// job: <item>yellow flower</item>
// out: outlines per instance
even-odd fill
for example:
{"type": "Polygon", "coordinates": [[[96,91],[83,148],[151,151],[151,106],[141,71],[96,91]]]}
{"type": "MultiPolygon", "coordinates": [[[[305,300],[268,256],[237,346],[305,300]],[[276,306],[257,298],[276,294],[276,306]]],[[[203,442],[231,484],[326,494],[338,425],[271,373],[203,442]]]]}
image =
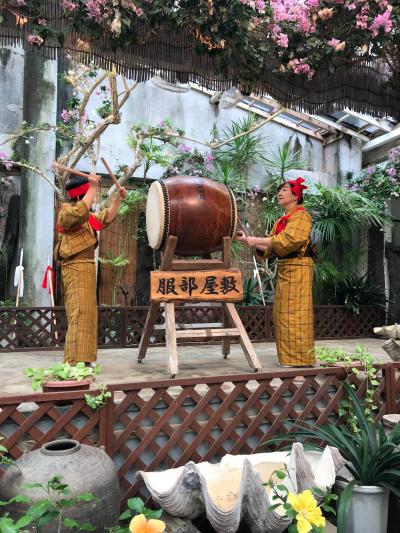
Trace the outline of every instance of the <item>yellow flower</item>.
{"type": "Polygon", "coordinates": [[[143,514],[139,514],[134,517],[130,522],[129,529],[131,533],[160,533],[164,532],[166,526],[164,522],[160,520],[154,519],[150,519],[148,522],[146,518],[143,514]]]}
{"type": "Polygon", "coordinates": [[[297,514],[296,516],[298,533],[309,533],[312,529],[313,526],[320,527],[325,527],[325,519],[322,515],[321,509],[317,505],[315,498],[310,490],[304,490],[303,492],[297,495],[290,493],[288,495],[288,501],[289,503],[297,514]]]}

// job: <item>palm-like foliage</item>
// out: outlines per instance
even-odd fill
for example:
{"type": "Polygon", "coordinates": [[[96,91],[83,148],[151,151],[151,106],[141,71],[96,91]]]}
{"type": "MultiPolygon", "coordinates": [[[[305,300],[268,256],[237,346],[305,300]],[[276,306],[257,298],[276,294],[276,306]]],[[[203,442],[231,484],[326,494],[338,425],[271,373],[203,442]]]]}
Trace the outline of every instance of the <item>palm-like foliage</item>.
{"type": "Polygon", "coordinates": [[[348,241],[355,235],[362,226],[382,226],[388,219],[381,212],[375,203],[359,194],[339,187],[332,188],[318,183],[315,187],[315,193],[309,194],[305,198],[305,206],[312,215],[313,219],[314,231],[318,241],[325,244],[330,243],[337,239],[348,241]]]}
{"type": "MultiPolygon", "coordinates": [[[[226,145],[215,151],[214,155],[218,161],[228,161],[238,174],[246,173],[250,163],[255,163],[260,162],[263,158],[265,138],[259,132],[252,132],[246,135],[243,135],[231,141],[226,145]]],[[[223,133],[222,140],[238,136],[252,129],[260,120],[252,113],[245,117],[233,122],[223,133]]]]}
{"type": "Polygon", "coordinates": [[[287,172],[293,170],[305,169],[305,162],[301,155],[301,150],[294,149],[290,140],[277,147],[279,150],[270,157],[262,157],[268,168],[268,177],[277,179],[279,185],[284,180],[287,172]]]}
{"type": "MultiPolygon", "coordinates": [[[[265,444],[285,442],[311,441],[315,440],[337,448],[346,461],[346,466],[354,478],[343,492],[339,501],[338,512],[338,533],[345,532],[346,517],[351,500],[353,491],[355,485],[367,485],[380,486],[387,489],[400,498],[400,422],[387,437],[381,422],[379,422],[377,432],[373,422],[367,419],[361,402],[352,387],[347,383],[342,383],[351,400],[355,415],[358,420],[360,431],[356,433],[351,432],[346,425],[335,426],[330,424],[319,427],[312,423],[306,422],[294,422],[292,426],[296,429],[288,434],[280,434],[265,444]]],[[[322,449],[319,445],[314,447],[322,449]]]]}
{"type": "Polygon", "coordinates": [[[232,189],[236,189],[241,192],[245,192],[246,184],[241,174],[237,172],[237,168],[235,166],[230,160],[226,159],[216,159],[214,166],[213,179],[219,182],[232,189]]]}

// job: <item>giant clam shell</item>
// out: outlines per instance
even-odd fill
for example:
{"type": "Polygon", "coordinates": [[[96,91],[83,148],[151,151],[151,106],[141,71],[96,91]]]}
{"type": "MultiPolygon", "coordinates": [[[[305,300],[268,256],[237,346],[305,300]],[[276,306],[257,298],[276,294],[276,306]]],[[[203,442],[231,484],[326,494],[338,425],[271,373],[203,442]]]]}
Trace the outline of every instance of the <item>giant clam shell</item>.
{"type": "Polygon", "coordinates": [[[285,484],[290,492],[298,493],[308,488],[315,487],[323,489],[330,489],[334,483],[337,472],[344,466],[345,462],[337,450],[327,446],[323,452],[304,452],[302,445],[298,442],[292,446],[291,452],[277,452],[235,456],[226,454],[218,464],[188,462],[185,466],[160,472],[139,472],[154,500],[172,516],[183,518],[192,519],[205,514],[211,525],[217,533],[236,533],[242,520],[246,523],[251,533],[282,533],[292,521],[283,516],[279,508],[275,511],[268,510],[273,503],[269,488],[263,486],[263,482],[267,482],[273,471],[287,465],[289,475],[281,483],[285,484]]]}

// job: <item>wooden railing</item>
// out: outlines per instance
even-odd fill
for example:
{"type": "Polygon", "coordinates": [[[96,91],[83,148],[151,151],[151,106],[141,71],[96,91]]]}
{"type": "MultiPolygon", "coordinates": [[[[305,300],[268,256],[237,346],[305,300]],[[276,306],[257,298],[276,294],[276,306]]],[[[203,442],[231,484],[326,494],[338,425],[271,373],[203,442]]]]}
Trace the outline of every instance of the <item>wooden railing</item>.
{"type": "MultiPolygon", "coordinates": [[[[49,308],[25,307],[18,308],[10,307],[0,307],[0,351],[45,349],[63,346],[67,325],[64,307],[49,308]]],[[[373,327],[383,323],[382,311],[378,307],[368,306],[362,307],[358,316],[343,306],[316,306],[315,311],[315,334],[318,339],[369,337],[373,335],[373,327]]],[[[138,346],[141,337],[148,307],[99,307],[98,346],[104,348],[138,346]]],[[[237,308],[252,342],[269,341],[274,339],[271,307],[267,306],[238,306],[237,308]]],[[[221,308],[217,306],[190,305],[176,308],[176,323],[207,323],[222,322],[221,308]]],[[[159,330],[155,344],[164,343],[163,332],[159,330]]],[[[163,319],[161,308],[157,323],[162,325],[163,319]]]]}
{"type": "MultiPolygon", "coordinates": [[[[343,382],[347,380],[357,385],[357,392],[361,397],[365,394],[366,384],[361,374],[348,373],[342,368],[314,368],[301,370],[302,379],[296,379],[300,370],[279,370],[273,372],[180,379],[126,384],[114,384],[107,387],[112,394],[104,407],[93,411],[85,402],[84,393],[50,393],[0,397],[0,435],[11,456],[17,460],[26,450],[34,449],[54,439],[69,437],[89,445],[102,446],[118,466],[120,482],[125,498],[137,495],[146,496],[145,487],[134,477],[138,470],[154,471],[180,466],[189,461],[219,461],[224,454],[250,454],[267,450],[263,443],[278,433],[290,431],[291,425],[288,420],[307,420],[317,425],[338,423],[339,417],[339,406],[344,393],[343,382]]],[[[379,386],[375,394],[376,418],[380,419],[384,414],[399,412],[398,394],[400,387],[400,363],[384,364],[378,370],[379,386]]]]}

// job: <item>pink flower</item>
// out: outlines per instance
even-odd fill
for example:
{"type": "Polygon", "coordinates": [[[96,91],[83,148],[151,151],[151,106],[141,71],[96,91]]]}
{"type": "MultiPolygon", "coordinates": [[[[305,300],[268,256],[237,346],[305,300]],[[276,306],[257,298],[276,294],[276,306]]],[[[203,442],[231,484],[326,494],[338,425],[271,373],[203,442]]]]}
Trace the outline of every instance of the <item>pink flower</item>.
{"type": "Polygon", "coordinates": [[[67,10],[72,12],[73,11],[79,6],[75,2],[68,0],[62,0],[62,7],[67,10]]]}
{"type": "Polygon", "coordinates": [[[39,46],[43,43],[43,39],[40,35],[32,34],[28,36],[27,41],[31,44],[35,44],[39,46]]]}
{"type": "Polygon", "coordinates": [[[346,7],[349,11],[351,11],[355,9],[357,8],[355,7],[357,7],[355,3],[349,3],[351,4],[347,4],[346,7]]]}
{"type": "Polygon", "coordinates": [[[139,7],[136,7],[136,14],[139,18],[143,13],[143,9],[139,7]]]}
{"type": "Polygon", "coordinates": [[[306,63],[304,59],[300,59],[295,58],[295,59],[289,61],[287,66],[294,71],[295,74],[306,74],[309,79],[310,79],[314,76],[315,72],[308,63],[306,63]]]}
{"type": "Polygon", "coordinates": [[[17,5],[22,6],[26,5],[26,0],[17,0],[17,5]]]}
{"type": "Polygon", "coordinates": [[[393,21],[391,18],[391,13],[388,9],[382,14],[376,15],[372,23],[369,28],[371,32],[373,37],[377,36],[380,28],[383,28],[385,33],[389,33],[393,27],[393,21]]]}
{"type": "Polygon", "coordinates": [[[71,119],[70,113],[65,109],[64,108],[60,115],[64,123],[68,123],[71,119]]]}
{"type": "Polygon", "coordinates": [[[177,148],[179,152],[183,154],[192,152],[191,151],[191,148],[187,145],[183,143],[181,144],[179,144],[177,148]]]}
{"type": "Polygon", "coordinates": [[[12,163],[10,160],[10,158],[7,152],[3,151],[0,151],[0,161],[7,170],[10,170],[12,167],[12,163]]]}
{"type": "Polygon", "coordinates": [[[263,0],[256,0],[255,4],[255,8],[259,11],[264,11],[265,9],[265,1],[263,0]]]}
{"type": "Polygon", "coordinates": [[[306,5],[311,8],[315,8],[319,6],[320,0],[306,0],[306,5]]]}
{"type": "Polygon", "coordinates": [[[287,34],[283,33],[280,26],[276,24],[273,24],[271,30],[271,36],[274,41],[282,48],[287,48],[288,46],[288,38],[287,34]]]}
{"type": "Polygon", "coordinates": [[[327,44],[335,48],[335,51],[343,51],[346,45],[345,41],[340,41],[339,39],[333,38],[327,43],[327,44]]]}
{"type": "Polygon", "coordinates": [[[39,18],[38,23],[39,25],[43,26],[47,26],[47,20],[43,18],[39,18]]]}
{"type": "Polygon", "coordinates": [[[93,19],[99,23],[103,21],[104,12],[108,2],[108,0],[87,0],[86,4],[87,16],[89,19],[93,19]]]}
{"type": "Polygon", "coordinates": [[[321,19],[322,20],[327,20],[331,18],[332,18],[333,12],[333,8],[325,8],[318,11],[318,15],[321,19]]]}

